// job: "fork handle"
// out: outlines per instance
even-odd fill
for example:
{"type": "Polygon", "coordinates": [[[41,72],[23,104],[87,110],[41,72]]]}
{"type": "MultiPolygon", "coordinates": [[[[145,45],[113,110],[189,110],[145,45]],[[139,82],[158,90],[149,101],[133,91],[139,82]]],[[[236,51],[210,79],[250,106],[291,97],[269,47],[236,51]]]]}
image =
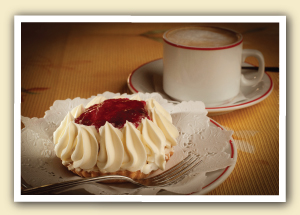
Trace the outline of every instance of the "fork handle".
{"type": "Polygon", "coordinates": [[[86,178],[73,180],[69,181],[61,182],[53,184],[45,185],[37,187],[30,188],[22,190],[21,191],[21,195],[31,195],[42,194],[59,189],[66,188],[82,184],[92,182],[98,182],[110,180],[124,180],[132,182],[130,179],[124,176],[116,175],[110,175],[108,176],[103,176],[91,178],[86,178]]]}

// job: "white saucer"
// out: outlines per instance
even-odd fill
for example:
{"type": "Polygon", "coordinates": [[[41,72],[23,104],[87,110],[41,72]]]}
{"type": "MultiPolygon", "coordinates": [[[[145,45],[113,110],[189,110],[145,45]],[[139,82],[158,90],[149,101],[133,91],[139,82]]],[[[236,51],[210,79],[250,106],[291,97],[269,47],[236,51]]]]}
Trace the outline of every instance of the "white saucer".
{"type": "MultiPolygon", "coordinates": [[[[161,94],[164,98],[170,101],[174,101],[163,90],[163,59],[158,59],[153,61],[146,63],[142,65],[133,71],[128,77],[127,82],[129,89],[134,93],[150,93],[157,92],[161,94]]],[[[273,89],[273,83],[271,77],[265,72],[263,78],[257,85],[248,87],[241,87],[240,92],[231,102],[219,106],[213,107],[206,107],[208,112],[209,116],[221,114],[230,112],[236,110],[254,105],[262,101],[269,96],[273,89]]],[[[242,72],[247,78],[251,79],[255,77],[256,72],[252,70],[244,70],[243,68],[242,72]]],[[[252,66],[246,63],[243,63],[242,66],[252,66]]]]}

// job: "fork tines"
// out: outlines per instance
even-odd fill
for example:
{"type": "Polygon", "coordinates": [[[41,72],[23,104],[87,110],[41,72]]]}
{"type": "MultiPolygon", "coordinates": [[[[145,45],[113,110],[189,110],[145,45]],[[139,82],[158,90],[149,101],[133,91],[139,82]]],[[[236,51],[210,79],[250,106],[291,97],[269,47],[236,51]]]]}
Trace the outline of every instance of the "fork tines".
{"type": "Polygon", "coordinates": [[[189,156],[188,156],[179,163],[173,167],[166,171],[158,175],[151,178],[148,178],[148,182],[152,182],[148,185],[155,186],[165,186],[177,183],[180,181],[190,172],[203,161],[198,157],[199,156],[190,154],[189,156]]]}

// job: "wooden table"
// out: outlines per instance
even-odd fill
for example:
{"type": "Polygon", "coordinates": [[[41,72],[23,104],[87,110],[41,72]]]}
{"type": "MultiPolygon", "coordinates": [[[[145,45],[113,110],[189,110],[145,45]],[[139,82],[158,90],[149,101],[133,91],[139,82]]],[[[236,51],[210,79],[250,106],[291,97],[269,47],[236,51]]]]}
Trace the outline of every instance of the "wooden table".
{"type": "MultiPolygon", "coordinates": [[[[21,66],[21,84],[22,90],[21,97],[21,116],[41,118],[55,100],[63,100],[76,97],[87,98],[108,91],[115,93],[131,93],[126,82],[129,74],[143,64],[161,58],[163,54],[162,35],[165,30],[175,27],[192,25],[187,23],[56,23],[22,23],[21,66]]],[[[253,106],[225,114],[211,117],[226,128],[234,131],[233,137],[238,150],[238,157],[235,169],[229,177],[218,187],[207,195],[279,195],[279,72],[266,71],[273,81],[274,89],[268,98],[253,106]]],[[[263,53],[267,67],[279,67],[279,24],[273,23],[214,23],[209,25],[229,28],[244,34],[244,48],[257,49],[263,53]]],[[[257,66],[256,59],[248,58],[246,62],[257,66]]],[[[198,25],[208,25],[202,23],[198,25]]]]}

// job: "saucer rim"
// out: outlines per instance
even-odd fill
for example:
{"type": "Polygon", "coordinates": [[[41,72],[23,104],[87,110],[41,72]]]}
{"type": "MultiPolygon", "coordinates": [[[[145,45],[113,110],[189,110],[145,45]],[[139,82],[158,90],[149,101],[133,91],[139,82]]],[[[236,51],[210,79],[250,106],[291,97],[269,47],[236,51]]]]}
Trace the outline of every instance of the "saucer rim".
{"type": "MultiPolygon", "coordinates": [[[[209,113],[217,113],[228,112],[244,108],[252,106],[262,101],[268,97],[271,93],[273,90],[274,86],[273,81],[269,74],[268,75],[265,71],[264,74],[268,77],[270,81],[270,85],[267,91],[259,97],[255,99],[243,103],[239,103],[235,105],[226,106],[206,107],[205,108],[208,112],[209,113]]],[[[127,79],[127,84],[129,88],[132,93],[139,93],[139,91],[133,86],[132,81],[132,77],[137,70],[150,63],[154,63],[152,62],[163,60],[162,58],[157,58],[159,59],[152,60],[148,62],[144,63],[138,67],[130,73],[127,79]]]]}

